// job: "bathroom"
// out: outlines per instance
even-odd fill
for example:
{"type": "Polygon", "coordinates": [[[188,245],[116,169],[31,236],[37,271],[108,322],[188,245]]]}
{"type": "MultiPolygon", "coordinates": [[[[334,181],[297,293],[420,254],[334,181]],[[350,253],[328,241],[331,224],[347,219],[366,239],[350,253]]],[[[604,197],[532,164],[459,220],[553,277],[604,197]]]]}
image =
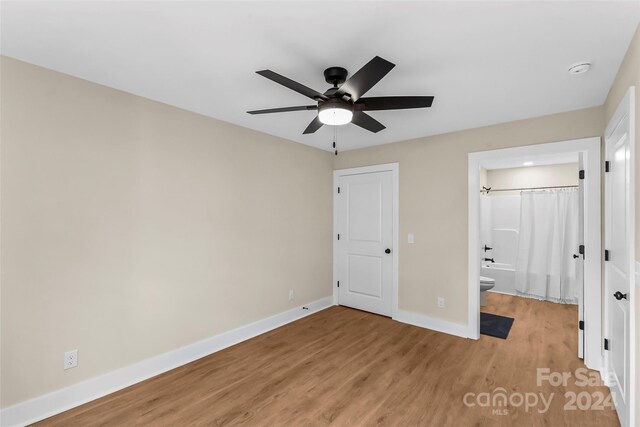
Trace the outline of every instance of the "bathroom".
{"type": "Polygon", "coordinates": [[[480,169],[480,241],[481,245],[480,290],[480,300],[482,311],[491,311],[491,304],[504,304],[505,299],[492,298],[491,294],[500,294],[516,297],[529,298],[556,303],[578,305],[582,288],[582,270],[580,250],[583,197],[579,189],[579,155],[575,154],[523,161],[519,167],[499,165],[480,169]]]}

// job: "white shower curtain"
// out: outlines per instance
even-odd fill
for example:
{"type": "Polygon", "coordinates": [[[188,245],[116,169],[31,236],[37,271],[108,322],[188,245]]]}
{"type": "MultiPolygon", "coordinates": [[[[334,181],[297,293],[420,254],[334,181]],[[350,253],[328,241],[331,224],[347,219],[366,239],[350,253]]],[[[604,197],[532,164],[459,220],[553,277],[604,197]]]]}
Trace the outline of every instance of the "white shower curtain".
{"type": "Polygon", "coordinates": [[[573,257],[578,248],[578,189],[564,189],[548,191],[522,191],[521,196],[521,209],[518,254],[516,264],[516,291],[525,296],[565,303],[578,303],[577,274],[578,263],[573,257]]]}

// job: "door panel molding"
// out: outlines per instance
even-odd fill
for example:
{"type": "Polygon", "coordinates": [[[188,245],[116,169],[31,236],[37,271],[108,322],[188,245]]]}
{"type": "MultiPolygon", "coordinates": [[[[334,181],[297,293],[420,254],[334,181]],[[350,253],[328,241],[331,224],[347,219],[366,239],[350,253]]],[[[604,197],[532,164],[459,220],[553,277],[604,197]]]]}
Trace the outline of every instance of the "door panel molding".
{"type": "Polygon", "coordinates": [[[392,258],[392,288],[391,317],[395,318],[398,311],[398,279],[399,241],[399,163],[391,163],[336,170],[333,171],[333,253],[333,301],[334,305],[339,305],[339,291],[338,287],[339,275],[339,262],[338,235],[339,231],[338,226],[339,222],[338,213],[338,199],[342,194],[338,193],[339,181],[340,177],[388,171],[392,172],[392,231],[393,235],[392,240],[393,249],[391,254],[392,258]]]}
{"type": "MultiPolygon", "coordinates": [[[[382,257],[378,256],[358,254],[348,254],[347,261],[348,275],[351,276],[352,270],[357,267],[356,263],[360,263],[360,267],[368,267],[377,270],[377,274],[376,277],[381,278],[382,276],[381,269],[382,271],[382,257]]],[[[369,297],[378,299],[382,299],[382,282],[378,279],[373,287],[377,292],[375,293],[367,292],[367,289],[358,289],[358,283],[353,280],[349,276],[348,287],[348,292],[355,293],[369,297]]]]}

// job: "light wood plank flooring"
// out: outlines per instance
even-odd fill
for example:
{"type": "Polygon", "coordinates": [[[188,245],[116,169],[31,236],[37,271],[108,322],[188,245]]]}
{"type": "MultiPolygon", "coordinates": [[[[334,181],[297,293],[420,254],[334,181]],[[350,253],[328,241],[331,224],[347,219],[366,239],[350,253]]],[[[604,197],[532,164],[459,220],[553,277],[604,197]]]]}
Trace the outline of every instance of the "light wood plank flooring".
{"type": "Polygon", "coordinates": [[[613,410],[564,410],[566,392],[610,393],[606,387],[577,387],[573,377],[567,386],[536,385],[536,368],[549,368],[553,371],[572,372],[585,365],[577,358],[577,307],[490,293],[488,305],[483,311],[515,317],[515,323],[507,340],[483,336],[479,341],[467,340],[396,322],[384,317],[343,307],[333,307],[245,342],[41,422],[43,426],[116,426],[251,425],[262,426],[383,425],[406,426],[618,426],[613,410]],[[529,410],[513,405],[501,408],[506,414],[495,413],[491,407],[468,407],[462,402],[466,393],[492,392],[498,386],[509,392],[555,394],[547,413],[538,412],[544,405],[529,410]]]}

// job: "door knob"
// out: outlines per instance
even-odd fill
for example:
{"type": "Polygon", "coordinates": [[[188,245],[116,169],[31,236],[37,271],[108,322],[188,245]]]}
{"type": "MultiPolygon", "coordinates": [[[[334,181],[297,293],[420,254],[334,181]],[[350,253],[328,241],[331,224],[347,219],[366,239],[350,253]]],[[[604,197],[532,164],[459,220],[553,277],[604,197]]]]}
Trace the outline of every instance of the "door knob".
{"type": "Polygon", "coordinates": [[[573,254],[573,257],[574,259],[579,258],[579,255],[575,254],[573,254]]]}
{"type": "Polygon", "coordinates": [[[616,291],[613,296],[618,300],[625,299],[627,299],[627,294],[624,294],[619,291],[616,291]]]}
{"type": "Polygon", "coordinates": [[[391,249],[387,248],[385,251],[386,254],[390,254],[391,253],[391,249]]]}

